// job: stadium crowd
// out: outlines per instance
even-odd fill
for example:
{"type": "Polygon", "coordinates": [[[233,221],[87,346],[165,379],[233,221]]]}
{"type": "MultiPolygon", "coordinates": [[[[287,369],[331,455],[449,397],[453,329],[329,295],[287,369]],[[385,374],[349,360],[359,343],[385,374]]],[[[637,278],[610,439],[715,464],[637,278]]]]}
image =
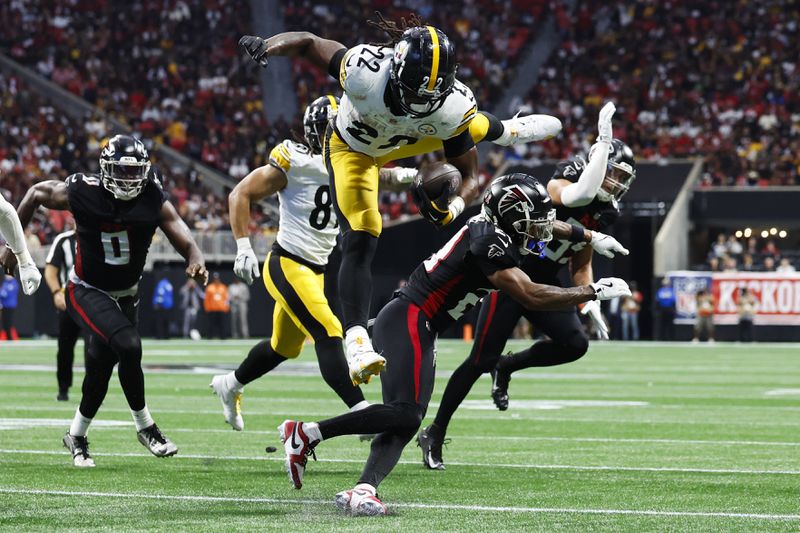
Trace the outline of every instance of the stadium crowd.
{"type": "Polygon", "coordinates": [[[738,238],[732,234],[719,233],[709,249],[705,263],[701,269],[717,272],[772,272],[787,273],[796,271],[794,264],[800,257],[798,250],[782,250],[776,243],[776,238],[760,238],[753,236],[738,238]]]}

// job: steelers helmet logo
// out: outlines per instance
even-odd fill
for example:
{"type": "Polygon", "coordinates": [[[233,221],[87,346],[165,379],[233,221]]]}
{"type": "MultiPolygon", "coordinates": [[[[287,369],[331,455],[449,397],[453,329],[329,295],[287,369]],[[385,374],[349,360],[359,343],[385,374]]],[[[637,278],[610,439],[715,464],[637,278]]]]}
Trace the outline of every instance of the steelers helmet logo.
{"type": "Polygon", "coordinates": [[[418,126],[418,130],[422,135],[429,136],[434,136],[437,132],[437,130],[432,124],[426,123],[418,126]]]}

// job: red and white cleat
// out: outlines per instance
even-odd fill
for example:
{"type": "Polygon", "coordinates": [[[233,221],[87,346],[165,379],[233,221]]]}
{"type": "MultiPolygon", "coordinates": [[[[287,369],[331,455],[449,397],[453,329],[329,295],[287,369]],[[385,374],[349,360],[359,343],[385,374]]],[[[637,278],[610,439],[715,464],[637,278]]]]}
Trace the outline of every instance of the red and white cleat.
{"type": "Polygon", "coordinates": [[[340,492],[335,497],[335,501],[336,505],[340,510],[353,516],[384,516],[388,513],[386,505],[376,496],[375,488],[366,484],[361,484],[352,489],[340,492]]]}
{"type": "Polygon", "coordinates": [[[302,481],[309,454],[316,460],[314,449],[319,440],[310,441],[303,429],[304,423],[299,421],[285,420],[278,428],[280,440],[284,443],[286,458],[284,466],[291,482],[296,489],[301,489],[302,485],[302,481]]]}

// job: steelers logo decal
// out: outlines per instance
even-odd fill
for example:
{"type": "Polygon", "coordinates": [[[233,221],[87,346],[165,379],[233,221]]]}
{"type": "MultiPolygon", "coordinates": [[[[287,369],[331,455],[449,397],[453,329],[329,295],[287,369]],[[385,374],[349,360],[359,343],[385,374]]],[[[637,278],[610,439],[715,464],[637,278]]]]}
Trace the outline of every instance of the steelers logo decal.
{"type": "Polygon", "coordinates": [[[431,124],[426,123],[418,126],[418,130],[422,135],[429,136],[435,135],[437,133],[437,129],[431,124]]]}

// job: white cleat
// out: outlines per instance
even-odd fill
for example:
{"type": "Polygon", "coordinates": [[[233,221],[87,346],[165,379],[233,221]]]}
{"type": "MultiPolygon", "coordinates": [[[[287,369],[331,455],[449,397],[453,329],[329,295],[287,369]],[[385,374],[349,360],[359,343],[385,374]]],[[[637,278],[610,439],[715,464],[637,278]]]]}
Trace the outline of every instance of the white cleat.
{"type": "Polygon", "coordinates": [[[348,357],[348,362],[349,372],[353,385],[368,384],[373,375],[379,375],[384,369],[386,365],[386,359],[374,351],[370,345],[369,349],[359,350],[348,357]]]}
{"type": "Polygon", "coordinates": [[[359,485],[350,490],[339,492],[335,497],[335,503],[338,509],[353,516],[385,516],[387,513],[387,508],[383,502],[377,498],[373,487],[363,485],[359,485]]]}
{"type": "Polygon", "coordinates": [[[222,405],[225,420],[235,431],[242,431],[244,427],[243,419],[241,412],[242,392],[235,392],[227,387],[226,382],[226,375],[218,375],[213,377],[209,386],[219,398],[222,405]]]}
{"type": "Polygon", "coordinates": [[[545,140],[554,137],[561,131],[562,127],[561,121],[557,118],[553,116],[536,114],[532,115],[520,116],[518,112],[513,118],[501,121],[504,126],[504,131],[499,138],[492,141],[496,144],[504,146],[508,146],[545,140]]]}
{"type": "Polygon", "coordinates": [[[73,466],[81,468],[90,468],[96,466],[89,452],[88,448],[89,444],[86,436],[73,436],[68,433],[62,439],[64,446],[71,452],[73,459],[73,466]]]}
{"type": "Polygon", "coordinates": [[[278,428],[280,441],[284,443],[286,457],[284,465],[290,481],[293,485],[295,489],[301,489],[304,474],[309,454],[316,460],[314,451],[314,447],[318,444],[319,440],[311,441],[304,431],[304,423],[299,421],[285,420],[278,428]]]}
{"type": "Polygon", "coordinates": [[[175,455],[178,451],[177,446],[162,433],[155,423],[137,432],[137,436],[140,443],[146,447],[152,454],[158,457],[169,457],[175,455]]]}

